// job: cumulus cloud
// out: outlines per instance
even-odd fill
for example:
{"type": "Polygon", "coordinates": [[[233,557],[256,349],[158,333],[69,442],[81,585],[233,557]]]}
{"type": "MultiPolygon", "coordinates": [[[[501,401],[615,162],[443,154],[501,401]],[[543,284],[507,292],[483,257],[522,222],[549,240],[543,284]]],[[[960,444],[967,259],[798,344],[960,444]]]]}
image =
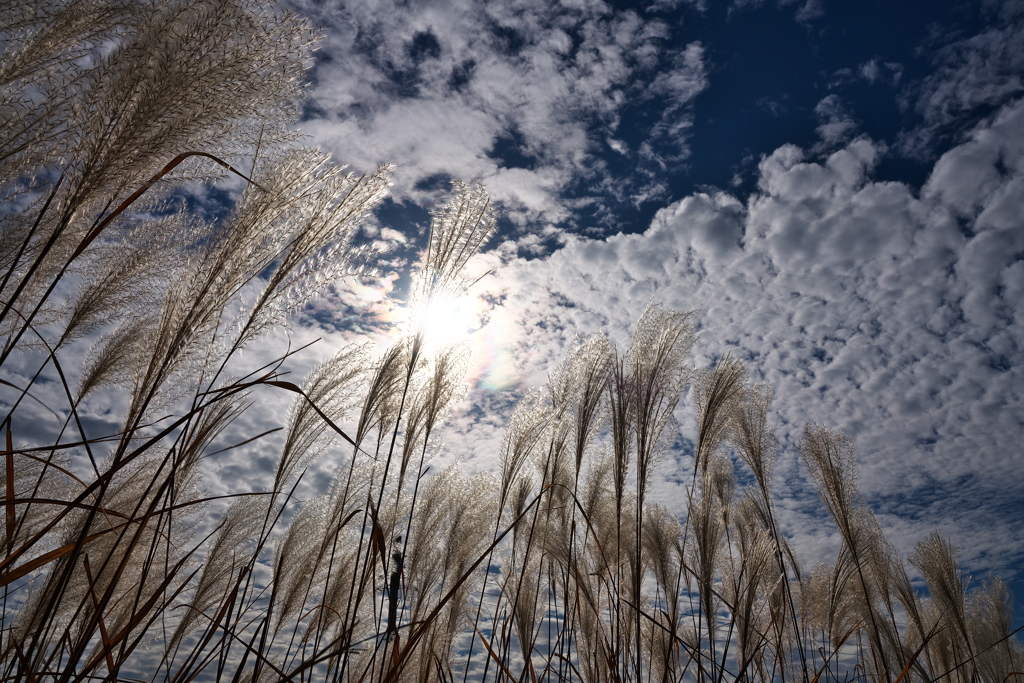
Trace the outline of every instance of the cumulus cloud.
{"type": "MultiPolygon", "coordinates": [[[[1006,480],[1005,473],[1021,466],[1019,440],[1024,422],[1023,296],[1024,290],[1024,101],[1008,105],[939,159],[920,193],[905,184],[871,179],[884,147],[862,137],[825,156],[787,144],[761,159],[757,191],[744,201],[727,193],[693,194],[659,211],[645,233],[594,240],[573,236],[548,259],[508,259],[487,284],[506,326],[500,334],[518,358],[520,383],[538,384],[574,334],[607,330],[619,345],[628,343],[629,328],[651,298],[681,310],[696,308],[701,333],[696,362],[707,363],[729,351],[745,360],[755,376],[775,385],[777,419],[788,446],[778,471],[779,488],[795,492],[794,503],[783,504],[793,522],[803,514],[800,501],[812,495],[796,463],[794,442],[809,420],[842,428],[857,440],[863,491],[885,518],[910,517],[916,523],[897,525],[900,545],[935,527],[969,545],[968,565],[987,553],[986,566],[1007,571],[1021,564],[1022,533],[1005,525],[987,529],[984,523],[1024,504],[1024,487],[1006,480]],[[977,509],[975,516],[952,518],[950,509],[977,509]]],[[[665,470],[659,491],[670,500],[672,472],[665,470]]],[[[820,527],[800,519],[805,541],[820,527]]],[[[692,436],[692,427],[684,421],[682,436],[692,436]]]]}

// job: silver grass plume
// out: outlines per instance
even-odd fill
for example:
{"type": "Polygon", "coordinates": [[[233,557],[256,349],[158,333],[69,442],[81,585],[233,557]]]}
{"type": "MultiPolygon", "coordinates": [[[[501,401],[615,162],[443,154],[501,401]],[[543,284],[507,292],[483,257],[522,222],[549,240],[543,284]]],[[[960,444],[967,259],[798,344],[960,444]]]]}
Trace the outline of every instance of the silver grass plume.
{"type": "Polygon", "coordinates": [[[652,627],[648,635],[651,648],[651,666],[662,676],[661,680],[672,679],[679,665],[673,634],[678,630],[680,615],[679,596],[680,544],[682,530],[677,518],[661,505],[654,505],[645,510],[643,521],[644,526],[642,543],[647,562],[651,566],[661,598],[661,608],[652,612],[658,624],[652,627]]]}
{"type": "MultiPolygon", "coordinates": [[[[54,348],[60,348],[103,327],[110,321],[158,305],[166,279],[166,275],[185,261],[165,236],[152,238],[137,229],[126,234],[122,240],[102,244],[94,248],[73,273],[83,278],[74,299],[68,306],[69,313],[54,348]]],[[[176,216],[158,221],[154,229],[157,234],[174,229],[181,217],[176,216]]]]}
{"type": "Polygon", "coordinates": [[[516,587],[514,591],[513,617],[515,634],[518,640],[523,661],[524,672],[533,670],[532,659],[540,624],[538,616],[538,599],[540,595],[540,584],[541,580],[540,559],[538,554],[530,554],[525,562],[515,568],[515,574],[511,578],[516,587]]]}
{"type": "Polygon", "coordinates": [[[401,392],[406,369],[406,358],[405,349],[402,344],[396,344],[388,349],[374,367],[363,403],[354,439],[358,449],[370,432],[375,428],[379,430],[385,428],[392,422],[390,418],[391,406],[401,392]]]}
{"type": "Polygon", "coordinates": [[[74,101],[75,81],[82,76],[79,63],[113,35],[118,28],[140,17],[140,7],[124,0],[72,0],[67,2],[33,3],[4,0],[0,5],[0,15],[5,18],[0,33],[3,50],[0,54],[0,185],[20,174],[23,169],[31,169],[52,160],[49,156],[73,111],[71,105],[74,101]]]}
{"type": "MultiPolygon", "coordinates": [[[[265,233],[279,235],[280,242],[270,254],[275,263],[261,292],[244,322],[242,335],[236,344],[241,345],[271,326],[281,324],[288,314],[300,308],[340,277],[364,274],[367,249],[354,247],[353,239],[363,218],[386,196],[390,183],[391,166],[381,166],[375,172],[358,177],[328,162],[330,158],[317,150],[294,150],[284,157],[287,170],[281,176],[289,181],[265,194],[253,187],[250,196],[264,209],[256,211],[257,215],[270,217],[265,233]],[[287,201],[284,205],[274,192],[287,201]]],[[[261,179],[261,186],[268,187],[261,179]]]]}
{"type": "MultiPolygon", "coordinates": [[[[38,198],[48,193],[45,213],[39,202],[29,201],[26,210],[34,217],[14,222],[27,227],[5,276],[6,320],[12,316],[25,321],[4,346],[4,358],[15,348],[28,326],[38,322],[53,308],[49,298],[68,267],[97,242],[98,230],[117,214],[111,210],[150,186],[146,182],[180,155],[197,153],[233,156],[262,136],[270,148],[291,134],[276,135],[296,111],[292,102],[300,91],[301,76],[316,38],[303,19],[246,0],[221,2],[211,0],[138,7],[85,58],[62,62],[67,68],[26,87],[68,101],[58,131],[44,140],[32,136],[37,123],[32,100],[20,100],[13,106],[15,125],[27,129],[33,145],[47,152],[34,168],[22,166],[18,178],[0,177],[4,188],[30,175],[40,182],[27,191],[38,198]]],[[[117,232],[116,223],[128,224],[132,209],[106,228],[106,233],[117,232]]],[[[163,192],[159,183],[142,202],[149,203],[163,192]]],[[[107,13],[97,12],[100,22],[107,13]]]]}
{"type": "Polygon", "coordinates": [[[996,576],[985,580],[982,585],[970,591],[967,608],[969,633],[978,657],[976,665],[982,679],[995,681],[1006,677],[1010,671],[1021,671],[1024,660],[1024,651],[1019,642],[1011,637],[1013,618],[1013,596],[1005,583],[996,576]]]}
{"type": "MultiPolygon", "coordinates": [[[[484,549],[489,538],[488,527],[493,516],[494,484],[490,479],[479,477],[467,480],[454,468],[449,468],[430,480],[425,486],[437,486],[427,494],[430,499],[427,519],[420,523],[418,510],[416,526],[410,547],[414,547],[420,564],[429,555],[429,574],[422,571],[407,572],[407,599],[414,599],[409,622],[417,622],[436,604],[436,600],[465,576],[472,564],[484,549]]],[[[431,680],[436,661],[449,662],[457,635],[473,625],[467,612],[469,596],[478,588],[479,580],[473,579],[463,582],[431,627],[422,648],[418,680],[431,680]]]]}
{"type": "Polygon", "coordinates": [[[379,466],[376,461],[354,453],[349,459],[348,467],[339,467],[330,485],[327,497],[329,503],[325,522],[327,529],[323,538],[323,548],[327,548],[344,525],[357,526],[350,517],[359,510],[369,492],[370,484],[378,474],[379,466]]]}
{"type": "Polygon", "coordinates": [[[236,585],[234,580],[239,569],[247,565],[253,548],[255,539],[260,530],[266,511],[266,500],[258,498],[249,497],[235,500],[224,515],[218,530],[207,551],[203,567],[190,600],[182,605],[182,616],[166,646],[167,655],[172,658],[183,640],[208,619],[230,596],[236,585]]]}
{"type": "Polygon", "coordinates": [[[96,9],[94,25],[49,42],[52,59],[63,68],[43,71],[39,81],[26,86],[30,92],[39,89],[51,95],[44,102],[62,107],[59,134],[47,132],[48,125],[32,101],[14,97],[12,124],[28,138],[2,136],[16,147],[7,153],[17,156],[20,146],[44,150],[37,173],[59,161],[64,161],[65,179],[55,202],[24,256],[32,261],[43,244],[53,257],[34,280],[47,280],[46,272],[63,263],[103,212],[117,204],[164,165],[183,152],[201,151],[230,156],[255,142],[254,121],[262,121],[266,140],[296,112],[290,103],[300,92],[301,77],[316,39],[305,20],[248,1],[235,2],[169,2],[157,7],[105,10],[118,7],[113,3],[69,3],[67,8],[80,18],[69,23],[85,24],[81,8],[96,9]],[[67,40],[92,32],[97,47],[102,34],[105,46],[78,60],[62,55],[67,40]]]}
{"type": "Polygon", "coordinates": [[[170,471],[163,476],[170,484],[167,496],[171,503],[184,502],[186,494],[195,493],[190,485],[199,477],[198,468],[199,462],[215,439],[237,418],[245,412],[250,405],[248,393],[242,392],[208,407],[186,428],[177,443],[170,462],[170,471]]]}
{"type": "MultiPolygon", "coordinates": [[[[468,572],[469,568],[486,546],[488,525],[495,512],[493,506],[495,483],[491,477],[477,476],[466,480],[456,469],[452,499],[446,507],[444,549],[443,554],[444,582],[445,586],[452,586],[468,572]]],[[[454,627],[457,619],[461,625],[465,616],[465,603],[471,582],[466,582],[451,603],[452,609],[449,615],[450,627],[454,627]]],[[[448,628],[450,634],[458,631],[454,628],[448,628]]]]}
{"type": "Polygon", "coordinates": [[[275,636],[287,624],[302,613],[313,591],[313,586],[320,585],[326,568],[322,555],[323,540],[328,536],[328,515],[330,507],[328,496],[324,495],[306,502],[298,511],[290,524],[284,537],[278,542],[275,554],[274,566],[282,568],[278,573],[274,608],[275,622],[273,632],[275,636]]]}
{"type": "Polygon", "coordinates": [[[624,358],[616,357],[612,365],[612,371],[609,376],[609,387],[608,391],[610,414],[613,458],[611,462],[612,466],[612,486],[617,510],[621,510],[632,451],[636,409],[635,398],[630,376],[624,358]]]}
{"type": "Polygon", "coordinates": [[[801,614],[805,629],[812,633],[816,628],[836,648],[844,636],[853,632],[860,623],[861,616],[858,607],[858,591],[854,588],[857,580],[856,567],[847,546],[842,546],[834,565],[818,564],[804,579],[801,591],[801,614]]]}
{"type": "Polygon", "coordinates": [[[328,549],[329,554],[325,554],[321,560],[323,564],[323,579],[313,585],[320,594],[320,602],[312,607],[303,638],[303,642],[315,642],[319,638],[336,636],[337,629],[354,626],[356,630],[351,636],[356,641],[375,628],[373,606],[363,603],[350,610],[351,577],[358,572],[356,548],[359,542],[359,532],[350,524],[337,531],[329,530],[329,536],[335,549],[328,549]]]}
{"type": "Polygon", "coordinates": [[[575,426],[574,433],[575,475],[578,479],[583,458],[600,426],[602,415],[600,410],[612,367],[613,351],[610,343],[605,335],[594,335],[582,341],[572,352],[571,362],[576,378],[575,426]]]}
{"type": "Polygon", "coordinates": [[[510,499],[511,517],[517,520],[513,526],[513,548],[517,550],[522,547],[522,553],[526,554],[529,550],[528,541],[532,535],[529,529],[529,519],[518,519],[525,509],[534,488],[534,479],[526,473],[518,477],[513,485],[510,499]]]}
{"type": "MultiPolygon", "coordinates": [[[[902,647],[905,659],[907,659],[906,650],[913,652],[927,637],[924,616],[921,611],[921,605],[907,572],[904,562],[900,559],[896,548],[883,538],[879,544],[881,551],[885,553],[886,561],[876,561],[878,580],[886,585],[882,592],[892,595],[899,604],[890,607],[891,613],[895,613],[901,608],[906,615],[907,623],[902,635],[902,647]]],[[[895,634],[900,635],[898,629],[895,634]]]]}
{"type": "Polygon", "coordinates": [[[838,525],[841,532],[848,540],[854,536],[853,521],[854,510],[861,504],[856,489],[856,472],[852,439],[843,434],[820,426],[808,424],[805,428],[800,445],[801,454],[810,476],[829,512],[838,525]]]}
{"type": "MultiPolygon", "coordinates": [[[[316,37],[304,19],[244,0],[233,2],[171,2],[150,10],[90,72],[82,85],[83,118],[74,129],[86,132],[78,158],[83,178],[74,193],[83,198],[99,193],[116,196],[130,187],[133,179],[146,177],[174,156],[202,144],[212,151],[230,151],[233,137],[243,133],[242,121],[283,121],[294,114],[292,107],[316,37]]],[[[245,130],[244,143],[252,142],[245,130]]]]}
{"type": "Polygon", "coordinates": [[[775,560],[775,549],[769,530],[763,525],[758,507],[757,495],[748,489],[735,504],[732,517],[734,530],[733,543],[739,562],[728,565],[723,583],[727,602],[731,603],[736,637],[739,649],[740,668],[749,665],[761,650],[773,619],[768,619],[767,615],[777,612],[777,605],[770,604],[770,599],[777,591],[778,584],[784,579],[771,570],[775,560]],[[761,598],[766,594],[770,597],[768,601],[761,598]]]}
{"type": "MultiPolygon", "coordinates": [[[[71,459],[66,452],[46,454],[19,453],[15,451],[10,459],[0,457],[0,481],[7,482],[9,476],[14,500],[21,500],[35,498],[59,501],[70,496],[72,482],[71,459]],[[8,461],[13,471],[8,472],[8,461]]],[[[22,503],[8,507],[13,510],[12,518],[18,521],[13,528],[8,527],[3,534],[4,544],[7,554],[30,539],[53,518],[53,509],[51,505],[22,503]]]]}
{"type": "Polygon", "coordinates": [[[893,652],[901,667],[910,660],[916,647],[910,645],[912,641],[922,642],[927,637],[915,593],[897,548],[884,537],[880,526],[873,515],[865,515],[869,518],[864,525],[874,530],[866,551],[872,579],[877,586],[878,599],[883,607],[880,611],[889,617],[880,622],[879,626],[887,648],[893,652]],[[905,618],[898,622],[894,615],[905,612],[905,618]]]}
{"type": "Polygon", "coordinates": [[[304,389],[306,397],[299,397],[293,405],[289,414],[287,433],[278,466],[272,491],[280,491],[303,464],[316,457],[334,440],[334,433],[313,406],[315,406],[337,424],[351,407],[366,370],[367,346],[354,344],[343,348],[335,355],[316,366],[310,373],[305,382],[304,389]]]}
{"type": "MultiPolygon", "coordinates": [[[[316,553],[312,552],[314,546],[307,546],[306,565],[315,568],[313,573],[304,573],[309,602],[302,598],[307,619],[299,643],[315,647],[323,638],[336,638],[338,629],[358,627],[360,633],[348,635],[355,640],[375,623],[373,607],[365,604],[353,607],[351,601],[354,589],[353,580],[361,569],[357,567],[357,558],[363,551],[364,533],[362,516],[372,483],[380,477],[379,463],[354,452],[347,468],[339,468],[323,504],[322,522],[325,531],[317,538],[316,553]]],[[[304,650],[296,647],[292,654],[301,661],[304,650]]],[[[386,518],[382,522],[385,527],[392,521],[386,518]]],[[[297,623],[294,628],[298,631],[301,625],[297,623]]]]}
{"type": "Polygon", "coordinates": [[[449,468],[426,480],[421,487],[413,520],[405,560],[407,587],[405,597],[409,610],[409,618],[414,621],[421,619],[431,610],[439,596],[438,589],[444,579],[444,522],[448,506],[453,498],[457,471],[453,468],[449,468]]]}
{"type": "MultiPolygon", "coordinates": [[[[806,669],[806,657],[799,627],[800,622],[797,615],[797,601],[794,597],[787,567],[791,568],[798,582],[800,578],[800,568],[792,550],[776,524],[771,493],[771,479],[778,448],[777,433],[770,425],[768,416],[772,395],[771,387],[767,383],[742,386],[738,398],[732,402],[728,436],[740,458],[751,469],[757,484],[757,496],[750,499],[750,512],[756,512],[775,545],[780,595],[772,595],[773,599],[779,598],[785,602],[783,609],[788,612],[795,637],[801,665],[806,669]]],[[[781,616],[780,623],[785,624],[785,617],[781,616]]]]}
{"type": "Polygon", "coordinates": [[[500,459],[501,465],[501,480],[499,492],[499,508],[503,509],[515,483],[519,477],[521,468],[540,440],[549,423],[549,417],[544,394],[538,390],[531,390],[520,400],[510,417],[502,443],[500,459]]]}
{"type": "Polygon", "coordinates": [[[768,422],[768,413],[771,403],[772,393],[770,385],[763,384],[748,387],[743,390],[739,400],[733,403],[731,439],[736,446],[738,455],[752,471],[760,489],[761,496],[770,501],[771,478],[778,447],[776,431],[768,422]]]}
{"type": "Polygon", "coordinates": [[[593,519],[597,516],[600,505],[606,498],[609,490],[608,483],[613,466],[613,456],[609,451],[605,450],[596,457],[592,458],[583,479],[581,490],[578,496],[580,504],[588,518],[593,519]]]}
{"type": "Polygon", "coordinates": [[[265,184],[260,188],[248,188],[227,218],[218,225],[190,231],[194,242],[189,262],[176,273],[168,288],[159,321],[152,331],[150,358],[136,384],[127,426],[134,425],[169,380],[183,371],[223,363],[223,358],[213,352],[221,341],[225,311],[251,279],[272,263],[278,254],[290,228],[279,219],[293,213],[302,202],[291,193],[304,183],[306,171],[290,164],[288,156],[278,160],[263,177],[265,184]]]}
{"type": "Polygon", "coordinates": [[[695,452],[695,469],[703,473],[712,454],[722,445],[729,434],[730,419],[735,405],[743,397],[743,385],[746,375],[746,370],[740,361],[727,355],[719,361],[714,369],[700,372],[694,384],[694,400],[697,416],[698,437],[695,452]]]}
{"type": "MultiPolygon", "coordinates": [[[[360,515],[347,521],[340,534],[328,533],[333,545],[329,559],[333,559],[330,578],[324,591],[325,595],[323,604],[326,608],[312,625],[320,637],[338,637],[342,629],[355,628],[354,638],[358,640],[384,628],[374,601],[361,600],[361,593],[367,590],[362,584],[362,580],[373,581],[368,575],[375,574],[369,563],[374,546],[372,540],[367,544],[366,518],[360,515]],[[352,580],[361,576],[368,576],[357,582],[352,580]],[[333,543],[335,536],[339,541],[333,543]]],[[[382,539],[393,538],[397,524],[396,507],[383,497],[376,520],[382,539]]],[[[379,464],[371,461],[366,481],[369,486],[379,483],[382,469],[379,464]]]]}
{"type": "MultiPolygon", "coordinates": [[[[478,477],[471,480],[464,479],[456,468],[450,467],[426,481],[421,488],[407,546],[403,607],[399,615],[403,622],[418,623],[437,605],[437,601],[465,575],[488,541],[488,526],[495,511],[488,505],[493,499],[493,486],[488,480],[478,477]]],[[[463,582],[432,624],[422,644],[431,669],[434,657],[448,663],[455,638],[468,624],[466,610],[468,597],[477,588],[478,580],[463,582]]]]}
{"type": "MultiPolygon", "coordinates": [[[[543,487],[552,484],[572,485],[567,472],[566,464],[576,422],[572,418],[579,389],[577,369],[574,365],[574,352],[570,351],[564,360],[549,373],[548,381],[546,385],[551,408],[547,445],[546,450],[538,450],[535,456],[535,463],[540,474],[543,487]]],[[[566,491],[563,487],[552,491],[552,495],[559,499],[564,499],[566,491]]]]}
{"type": "MultiPolygon", "coordinates": [[[[304,626],[299,642],[305,644],[334,624],[339,610],[344,614],[355,563],[361,502],[366,500],[371,482],[378,474],[377,463],[354,451],[347,466],[338,468],[327,495],[310,502],[311,509],[301,513],[290,528],[285,544],[279,551],[277,559],[296,557],[294,566],[289,559],[282,573],[282,607],[289,613],[302,607],[311,617],[304,626]],[[301,536],[303,528],[310,533],[309,539],[301,536]],[[308,607],[314,601],[318,606],[308,607]]],[[[292,640],[298,637],[301,624],[294,622],[292,640]]],[[[293,651],[295,657],[301,657],[303,649],[297,646],[293,651]]],[[[281,629],[286,623],[283,616],[276,628],[281,629]]]]}
{"type": "Polygon", "coordinates": [[[145,341],[148,336],[147,329],[155,322],[150,318],[131,316],[110,332],[98,338],[88,350],[85,355],[76,393],[76,401],[80,403],[87,396],[96,389],[109,384],[129,386],[134,382],[140,370],[139,366],[142,361],[145,341]]]}
{"type": "Polygon", "coordinates": [[[410,290],[410,362],[413,366],[417,362],[427,340],[425,335],[434,306],[448,306],[467,289],[462,280],[462,274],[467,263],[493,235],[496,225],[489,197],[482,185],[469,186],[460,181],[452,181],[454,195],[441,209],[433,211],[426,253],[414,274],[410,290]]]}
{"type": "Polygon", "coordinates": [[[656,504],[649,507],[645,514],[643,548],[658,584],[671,608],[673,597],[678,591],[676,581],[679,564],[678,550],[682,532],[679,520],[663,506],[656,504]]]}
{"type": "Polygon", "coordinates": [[[825,506],[835,522],[853,561],[861,594],[859,605],[863,611],[875,666],[882,677],[892,674],[890,650],[884,643],[887,626],[877,604],[879,600],[888,600],[888,596],[881,596],[877,576],[885,574],[872,562],[881,556],[874,550],[881,541],[881,532],[874,515],[863,505],[856,487],[856,473],[853,443],[846,435],[820,426],[807,424],[799,445],[802,458],[825,506]]]}
{"type": "Polygon", "coordinates": [[[464,346],[454,345],[443,349],[428,360],[425,375],[413,394],[413,399],[407,415],[398,482],[403,482],[410,462],[416,449],[424,449],[435,427],[441,422],[450,406],[461,398],[468,388],[465,382],[468,352],[464,346]]]}
{"type": "Polygon", "coordinates": [[[710,457],[705,465],[700,498],[691,504],[690,520],[693,530],[693,545],[689,547],[690,561],[699,590],[703,616],[708,620],[706,627],[709,638],[713,639],[719,598],[713,589],[723,558],[722,552],[726,534],[725,505],[731,504],[731,486],[724,482],[731,477],[731,466],[721,455],[715,454],[710,457]],[[730,499],[726,502],[727,494],[730,499]]]}
{"type": "Polygon", "coordinates": [[[452,181],[454,196],[444,207],[433,213],[427,252],[413,288],[414,310],[424,310],[428,302],[439,296],[450,296],[459,289],[460,277],[468,261],[485,244],[495,231],[495,219],[489,198],[483,185],[470,186],[460,181],[452,181]]]}
{"type": "MultiPolygon", "coordinates": [[[[62,526],[56,547],[74,544],[77,539],[94,536],[83,554],[64,554],[49,566],[45,578],[34,587],[25,606],[20,610],[14,625],[13,635],[15,643],[35,632],[44,631],[42,643],[63,630],[69,635],[71,645],[85,646],[92,635],[88,627],[96,614],[95,596],[110,595],[108,605],[112,607],[107,614],[114,623],[123,618],[125,605],[130,606],[136,597],[149,598],[162,578],[148,570],[148,558],[151,552],[165,555],[172,564],[184,551],[172,543],[172,536],[154,520],[147,525],[125,523],[139,511],[160,503],[153,483],[158,481],[159,455],[147,461],[137,462],[120,470],[98,504],[99,514],[91,517],[83,510],[75,511],[62,526]],[[59,596],[48,617],[45,606],[59,596]]],[[[194,496],[194,477],[183,476],[178,488],[183,496],[194,496]]],[[[176,522],[179,528],[190,519],[184,510],[176,522]]],[[[41,650],[36,656],[47,656],[41,650]]]]}
{"type": "Polygon", "coordinates": [[[729,511],[733,503],[736,484],[734,470],[732,463],[728,458],[720,456],[711,458],[708,463],[702,489],[704,495],[713,495],[716,500],[716,505],[720,509],[724,523],[729,524],[729,511]]]}
{"type": "Polygon", "coordinates": [[[653,303],[647,308],[636,324],[626,362],[629,375],[629,383],[633,394],[637,467],[637,496],[642,507],[651,468],[660,447],[665,430],[671,419],[691,372],[684,358],[696,340],[689,322],[692,313],[682,313],[665,309],[653,303]]]}
{"type": "MultiPolygon", "coordinates": [[[[968,624],[966,584],[960,572],[957,559],[959,548],[935,532],[917,544],[907,559],[920,570],[927,583],[932,602],[947,627],[941,637],[952,656],[952,661],[961,661],[974,656],[968,624]]],[[[974,679],[973,665],[959,675],[965,680],[974,679]]]]}

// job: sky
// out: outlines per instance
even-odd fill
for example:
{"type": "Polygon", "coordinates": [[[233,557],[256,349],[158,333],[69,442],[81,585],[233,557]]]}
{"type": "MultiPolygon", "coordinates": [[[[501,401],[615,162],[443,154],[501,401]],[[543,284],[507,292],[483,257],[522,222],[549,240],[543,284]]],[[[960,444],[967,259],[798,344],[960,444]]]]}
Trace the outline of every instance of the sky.
{"type": "MultiPolygon", "coordinates": [[[[396,185],[368,230],[395,248],[379,283],[336,288],[299,325],[334,329],[375,314],[371,301],[403,292],[405,268],[424,244],[430,209],[444,200],[451,178],[482,182],[496,203],[500,231],[468,273],[483,313],[469,398],[449,422],[445,450],[469,472],[491,468],[502,424],[515,398],[545,378],[575,335],[605,332],[624,349],[632,325],[649,302],[695,313],[694,366],[707,368],[726,353],[744,359],[753,378],[774,387],[774,414],[783,445],[774,481],[782,516],[805,562],[833,561],[839,542],[799,462],[795,445],[807,421],[839,428],[855,439],[862,494],[903,556],[934,529],[961,547],[961,563],[974,584],[993,571],[1015,588],[1019,625],[1024,611],[1024,453],[1024,98],[1024,1],[655,0],[649,3],[533,0],[429,2],[299,0],[294,4],[324,30],[298,129],[357,171],[394,161],[396,185]]],[[[685,452],[662,457],[652,495],[678,507],[685,452]]],[[[695,432],[688,397],[678,411],[682,441],[695,432]]]]}
{"type": "MultiPolygon", "coordinates": [[[[450,415],[434,467],[457,463],[467,475],[495,470],[503,428],[517,399],[545,380],[577,335],[604,333],[624,351],[634,324],[650,302],[694,314],[693,367],[708,368],[728,353],[744,361],[752,379],[773,386],[773,418],[782,442],[773,480],[780,523],[806,568],[835,560],[840,540],[801,464],[796,444],[808,421],[842,430],[855,440],[861,494],[903,557],[934,530],[961,547],[960,564],[974,586],[994,572],[1015,591],[1016,626],[1024,625],[1024,83],[1024,0],[859,0],[653,0],[649,3],[533,0],[399,2],[395,0],[290,0],[323,31],[297,130],[357,172],[395,163],[392,194],[364,227],[366,236],[390,247],[379,279],[339,282],[293,321],[290,339],[267,339],[248,350],[254,368],[319,337],[323,341],[290,361],[291,381],[346,341],[368,334],[383,340],[427,236],[431,210],[447,200],[452,179],[483,183],[494,200],[499,232],[466,272],[474,356],[467,397],[450,415]]],[[[688,393],[678,408],[678,447],[661,456],[649,496],[682,514],[692,467],[693,407],[688,393]]],[[[252,473],[273,474],[277,434],[246,451],[235,450],[208,460],[204,487],[211,496],[259,488],[252,473]]],[[[222,437],[231,444],[282,424],[292,397],[266,389],[222,437]]],[[[92,434],[116,432],[115,410],[102,403],[83,416],[92,434]]],[[[306,479],[312,489],[330,482],[336,464],[324,457],[306,479]]],[[[39,388],[60,404],[56,382],[39,388]]]]}

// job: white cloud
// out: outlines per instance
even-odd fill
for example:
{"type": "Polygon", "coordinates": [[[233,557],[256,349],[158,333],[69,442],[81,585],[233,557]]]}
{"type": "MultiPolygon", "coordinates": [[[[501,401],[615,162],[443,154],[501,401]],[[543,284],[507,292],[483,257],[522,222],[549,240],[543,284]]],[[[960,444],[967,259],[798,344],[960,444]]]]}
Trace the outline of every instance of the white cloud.
{"type": "Polygon", "coordinates": [[[341,7],[334,3],[301,7],[328,30],[302,128],[346,162],[365,169],[382,161],[401,161],[395,176],[397,196],[422,202],[430,199],[417,183],[445,175],[485,182],[513,220],[523,226],[530,221],[557,223],[571,219],[563,193],[572,185],[613,186],[601,160],[607,140],[614,139],[622,109],[629,103],[657,96],[666,103],[647,135],[665,143],[662,154],[674,159],[685,158],[691,101],[706,85],[701,45],[673,45],[667,25],[629,10],[615,10],[601,3],[553,4],[526,0],[516,3],[447,2],[411,6],[382,1],[341,7]],[[668,70],[653,68],[665,58],[672,65],[668,70]]]}
{"type": "Polygon", "coordinates": [[[902,78],[904,69],[903,65],[897,62],[893,62],[883,61],[880,57],[876,57],[860,65],[857,70],[860,77],[872,84],[879,82],[888,82],[897,86],[902,78]]]}
{"type": "Polygon", "coordinates": [[[816,130],[820,137],[824,146],[832,146],[844,142],[850,138],[857,128],[856,124],[842,100],[838,95],[832,94],[822,99],[815,107],[815,114],[819,121],[819,125],[816,130]]]}
{"type": "Polygon", "coordinates": [[[729,194],[719,192],[712,196],[703,193],[690,196],[658,212],[654,218],[648,235],[652,236],[656,233],[669,234],[675,239],[675,246],[691,247],[709,262],[719,263],[738,249],[743,229],[743,205],[729,194]]]}
{"type": "MultiPolygon", "coordinates": [[[[966,545],[968,566],[988,552],[987,565],[1007,572],[1020,563],[1021,530],[985,523],[999,515],[1000,506],[1020,506],[1024,490],[1004,476],[1022,466],[1019,443],[1024,421],[1024,229],[1024,101],[1009,106],[940,159],[919,197],[905,184],[870,180],[882,146],[861,137],[823,159],[789,144],[761,160],[758,190],[744,203],[727,194],[694,194],[660,211],[645,234],[615,236],[602,241],[573,237],[547,259],[508,261],[485,286],[502,300],[503,338],[517,356],[521,384],[539,384],[572,335],[607,330],[620,345],[628,343],[628,330],[651,297],[683,311],[696,306],[702,335],[695,353],[700,364],[729,351],[745,359],[753,373],[775,385],[777,420],[788,445],[778,469],[778,489],[795,491],[797,505],[784,505],[795,533],[807,521],[801,501],[811,494],[795,460],[794,441],[805,422],[816,421],[844,429],[857,439],[863,491],[886,518],[910,514],[916,522],[899,532],[901,542],[936,527],[966,545]],[[951,510],[968,505],[980,510],[975,517],[951,517],[951,510]]],[[[670,483],[656,489],[669,496],[670,483]]]]}
{"type": "Polygon", "coordinates": [[[872,59],[860,66],[859,71],[862,77],[872,83],[874,83],[879,78],[880,70],[878,59],[872,59]]]}
{"type": "Polygon", "coordinates": [[[914,108],[922,117],[922,125],[901,134],[900,148],[907,153],[926,158],[935,154],[934,143],[944,135],[960,133],[965,125],[970,125],[980,108],[1000,106],[1024,92],[1024,13],[1018,3],[1003,2],[998,13],[999,24],[969,38],[953,41],[937,50],[933,58],[935,69],[928,77],[908,90],[904,103],[914,108]]]}

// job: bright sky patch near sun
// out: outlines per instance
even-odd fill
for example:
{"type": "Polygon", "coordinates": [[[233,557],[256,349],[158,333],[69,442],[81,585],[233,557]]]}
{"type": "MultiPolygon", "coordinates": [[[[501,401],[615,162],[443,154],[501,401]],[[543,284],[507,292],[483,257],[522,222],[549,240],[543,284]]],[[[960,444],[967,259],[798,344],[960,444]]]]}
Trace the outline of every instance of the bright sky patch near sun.
{"type": "MultiPolygon", "coordinates": [[[[934,529],[961,546],[966,574],[1000,573],[1016,589],[1018,613],[1024,612],[1024,533],[1022,529],[1024,401],[1024,3],[774,1],[617,3],[475,2],[296,3],[326,31],[300,129],[358,171],[388,160],[398,165],[392,200],[378,216],[399,254],[378,292],[389,293],[425,238],[428,208],[443,200],[450,178],[484,182],[496,203],[502,231],[467,279],[492,271],[467,293],[464,315],[449,307],[430,312],[430,337],[477,328],[471,392],[446,429],[446,456],[471,471],[488,469],[516,393],[541,383],[575,335],[604,331],[621,346],[649,300],[697,312],[696,366],[707,366],[729,351],[775,389],[775,417],[784,441],[775,481],[785,526],[806,562],[831,561],[839,545],[798,462],[794,442],[808,420],[841,428],[856,440],[862,491],[902,553],[934,529]]],[[[661,458],[652,492],[662,501],[681,500],[677,473],[688,466],[685,448],[661,458]]],[[[351,287],[317,303],[325,316],[381,304],[374,295],[351,287]]],[[[693,436],[692,410],[685,400],[679,411],[681,438],[693,436]]]]}

